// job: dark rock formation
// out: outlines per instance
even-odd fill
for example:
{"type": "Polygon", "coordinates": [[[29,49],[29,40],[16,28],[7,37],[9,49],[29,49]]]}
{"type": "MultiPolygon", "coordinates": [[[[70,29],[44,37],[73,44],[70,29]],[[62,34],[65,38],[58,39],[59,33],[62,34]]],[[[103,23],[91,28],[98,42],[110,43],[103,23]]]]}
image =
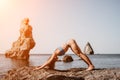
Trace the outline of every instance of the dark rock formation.
{"type": "Polygon", "coordinates": [[[45,79],[48,80],[84,80],[84,78],[82,77],[69,77],[62,75],[51,75],[45,79]]]}
{"type": "Polygon", "coordinates": [[[1,80],[120,80],[120,68],[116,69],[98,69],[90,71],[85,71],[85,69],[78,68],[74,68],[67,70],[54,70],[46,69],[34,70],[34,67],[21,67],[23,68],[15,69],[11,70],[2,77],[1,80]]]}
{"type": "Polygon", "coordinates": [[[94,54],[94,51],[92,47],[88,41],[84,49],[84,53],[87,54],[94,54]]]}
{"type": "Polygon", "coordinates": [[[63,58],[63,62],[72,62],[73,60],[73,58],[69,55],[65,55],[63,58]]]}
{"type": "Polygon", "coordinates": [[[31,49],[35,46],[35,44],[32,34],[32,28],[29,24],[29,20],[30,19],[26,18],[22,21],[20,28],[20,36],[17,41],[13,42],[12,47],[11,49],[5,52],[5,56],[8,57],[18,59],[28,59],[29,57],[29,53],[31,49]]]}

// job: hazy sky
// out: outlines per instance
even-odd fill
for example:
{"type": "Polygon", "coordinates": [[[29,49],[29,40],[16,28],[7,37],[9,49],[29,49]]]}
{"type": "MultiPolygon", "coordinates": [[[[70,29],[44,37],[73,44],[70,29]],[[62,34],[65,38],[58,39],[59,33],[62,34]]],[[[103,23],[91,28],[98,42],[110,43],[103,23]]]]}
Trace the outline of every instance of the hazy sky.
{"type": "Polygon", "coordinates": [[[36,45],[31,51],[31,53],[52,53],[55,48],[59,46],[65,42],[69,39],[74,38],[78,43],[82,50],[84,49],[85,44],[89,41],[93,48],[96,54],[97,53],[120,53],[120,0],[0,0],[0,52],[3,53],[7,50],[11,48],[13,42],[17,40],[19,36],[19,31],[21,20],[26,17],[29,17],[30,21],[30,24],[33,28],[33,36],[36,43],[36,45]]]}

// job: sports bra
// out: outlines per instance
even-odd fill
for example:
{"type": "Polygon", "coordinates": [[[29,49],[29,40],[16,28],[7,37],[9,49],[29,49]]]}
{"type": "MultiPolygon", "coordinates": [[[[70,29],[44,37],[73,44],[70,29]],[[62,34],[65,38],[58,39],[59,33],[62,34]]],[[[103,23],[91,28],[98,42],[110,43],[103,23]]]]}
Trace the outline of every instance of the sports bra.
{"type": "Polygon", "coordinates": [[[63,48],[61,47],[56,48],[60,50],[60,54],[59,52],[58,56],[61,56],[65,54],[65,52],[63,48]]]}

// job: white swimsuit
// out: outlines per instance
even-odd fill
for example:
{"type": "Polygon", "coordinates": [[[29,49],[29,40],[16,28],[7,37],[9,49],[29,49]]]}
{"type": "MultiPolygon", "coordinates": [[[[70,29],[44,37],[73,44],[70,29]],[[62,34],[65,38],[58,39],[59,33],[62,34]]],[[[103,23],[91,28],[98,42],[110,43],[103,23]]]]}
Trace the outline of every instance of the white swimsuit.
{"type": "Polygon", "coordinates": [[[59,52],[58,56],[61,56],[65,54],[65,52],[63,48],[61,47],[56,48],[60,50],[60,54],[59,52]]]}

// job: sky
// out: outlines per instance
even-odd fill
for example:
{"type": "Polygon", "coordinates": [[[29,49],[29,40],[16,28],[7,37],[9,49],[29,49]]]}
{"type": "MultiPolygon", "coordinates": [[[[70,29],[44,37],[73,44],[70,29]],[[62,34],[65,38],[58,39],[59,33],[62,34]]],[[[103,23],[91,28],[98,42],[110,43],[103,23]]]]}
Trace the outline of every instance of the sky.
{"type": "MultiPolygon", "coordinates": [[[[44,53],[52,53],[56,48],[60,46],[68,40],[71,39],[75,39],[77,42],[82,51],[83,51],[85,46],[87,42],[91,42],[90,43],[93,48],[96,54],[107,53],[120,53],[120,0],[0,0],[0,53],[5,53],[5,51],[10,49],[12,45],[12,43],[18,39],[19,35],[19,31],[21,20],[27,17],[30,19],[30,23],[28,23],[32,26],[33,30],[33,37],[36,43],[35,47],[30,51],[30,54],[39,53],[37,54],[44,53]]],[[[69,49],[68,53],[72,53],[71,49],[70,51],[69,49]]]]}

